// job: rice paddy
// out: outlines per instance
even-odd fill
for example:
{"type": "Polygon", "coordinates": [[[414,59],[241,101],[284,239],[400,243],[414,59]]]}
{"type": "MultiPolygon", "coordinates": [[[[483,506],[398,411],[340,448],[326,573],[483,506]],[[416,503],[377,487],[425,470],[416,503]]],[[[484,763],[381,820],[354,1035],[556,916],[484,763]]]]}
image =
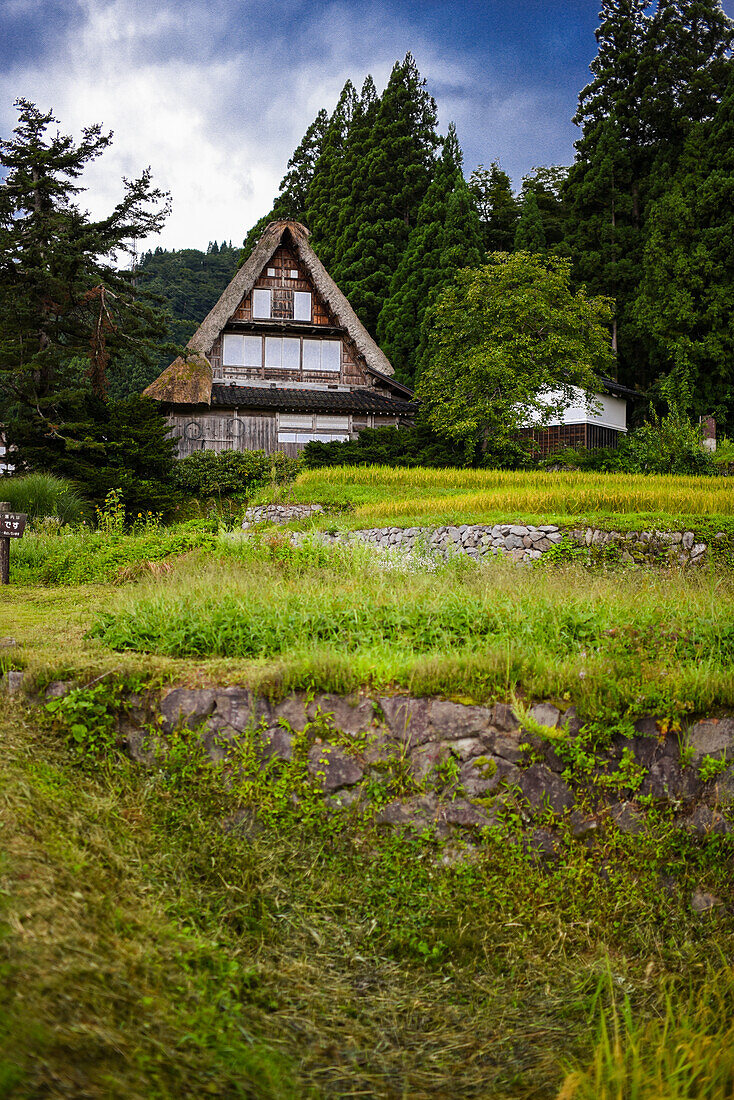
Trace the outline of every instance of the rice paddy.
{"type": "Polygon", "coordinates": [[[352,506],[346,521],[353,527],[366,526],[504,522],[518,520],[567,524],[605,520],[613,526],[674,526],[734,517],[734,483],[727,477],[696,477],[589,473],[581,471],[535,471],[398,469],[383,467],[344,467],[303,472],[283,493],[295,502],[317,502],[352,506]]]}

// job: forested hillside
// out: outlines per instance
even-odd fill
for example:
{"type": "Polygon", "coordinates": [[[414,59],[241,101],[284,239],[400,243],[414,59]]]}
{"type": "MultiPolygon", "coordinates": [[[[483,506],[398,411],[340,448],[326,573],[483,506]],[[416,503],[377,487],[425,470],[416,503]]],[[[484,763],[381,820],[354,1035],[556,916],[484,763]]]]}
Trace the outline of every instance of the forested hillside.
{"type": "Polygon", "coordinates": [[[310,226],[314,246],[369,329],[377,336],[403,381],[412,384],[421,370],[427,309],[460,267],[477,265],[484,250],[545,252],[571,258],[575,282],[616,302],[613,332],[620,381],[656,395],[661,381],[673,373],[677,396],[695,414],[711,413],[731,426],[734,396],[730,373],[734,339],[729,313],[734,271],[734,221],[732,214],[734,75],[731,53],[734,31],[718,0],[661,0],[654,12],[648,0],[604,0],[590,84],[581,91],[575,121],[581,129],[574,165],[535,167],[517,194],[491,151],[466,182],[456,134],[438,135],[435,105],[410,55],[395,65],[382,97],[368,76],[360,93],[348,80],[332,115],[320,111],[292,156],[271,211],[252,228],[245,241],[244,256],[272,217],[295,217],[310,226]]]}
{"type": "MultiPolygon", "coordinates": [[[[143,254],[137,272],[136,279],[138,287],[156,296],[169,321],[170,339],[177,346],[184,346],[214,304],[236,270],[240,249],[227,242],[212,242],[205,252],[195,249],[166,250],[158,247],[143,254]]],[[[161,357],[155,365],[149,366],[140,361],[118,363],[109,373],[110,397],[119,399],[141,392],[170,362],[172,355],[161,346],[161,357]]]]}

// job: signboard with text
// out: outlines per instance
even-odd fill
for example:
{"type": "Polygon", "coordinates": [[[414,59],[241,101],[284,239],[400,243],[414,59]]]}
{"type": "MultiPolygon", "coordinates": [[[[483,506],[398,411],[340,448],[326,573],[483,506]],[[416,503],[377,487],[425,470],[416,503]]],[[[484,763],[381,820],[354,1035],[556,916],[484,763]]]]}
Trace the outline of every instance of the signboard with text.
{"type": "Polygon", "coordinates": [[[22,536],[27,522],[27,515],[20,513],[0,512],[0,538],[18,538],[22,536]]]}

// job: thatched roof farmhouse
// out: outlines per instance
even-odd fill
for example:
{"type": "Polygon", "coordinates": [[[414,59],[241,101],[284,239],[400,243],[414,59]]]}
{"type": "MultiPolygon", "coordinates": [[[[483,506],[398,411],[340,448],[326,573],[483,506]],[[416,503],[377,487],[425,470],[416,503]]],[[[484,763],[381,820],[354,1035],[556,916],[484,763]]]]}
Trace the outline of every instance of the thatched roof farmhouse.
{"type": "Polygon", "coordinates": [[[393,379],[393,367],[361,323],[309,244],[309,231],[300,223],[285,220],[270,223],[246,263],[239,270],[189,342],[184,356],[177,358],[144,393],[163,403],[182,457],[200,449],[261,449],[296,454],[312,439],[326,441],[353,438],[365,427],[410,424],[416,412],[411,391],[393,379]]]}

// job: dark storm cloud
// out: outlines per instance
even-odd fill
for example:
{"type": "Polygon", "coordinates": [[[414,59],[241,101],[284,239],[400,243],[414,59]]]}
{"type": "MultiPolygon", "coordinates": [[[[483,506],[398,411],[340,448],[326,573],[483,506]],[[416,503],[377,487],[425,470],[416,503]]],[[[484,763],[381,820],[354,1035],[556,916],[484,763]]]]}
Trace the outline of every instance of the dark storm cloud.
{"type": "MultiPolygon", "coordinates": [[[[99,213],[118,197],[120,174],[134,175],[151,163],[156,180],[173,193],[174,211],[162,239],[166,245],[205,245],[211,238],[241,240],[249,226],[268,209],[289,156],[320,107],[332,108],[347,77],[359,86],[369,71],[381,90],[395,61],[411,50],[438,104],[442,130],[455,120],[468,170],[497,158],[517,183],[534,165],[571,163],[576,131],[571,121],[593,57],[599,0],[465,0],[455,4],[433,0],[278,0],[277,4],[258,0],[0,0],[0,132],[7,133],[14,123],[13,99],[22,95],[56,111],[63,128],[78,133],[82,126],[96,120],[115,131],[114,147],[89,172],[89,206],[99,213]]],[[[734,0],[725,0],[726,11],[734,14],[734,0]]]]}

